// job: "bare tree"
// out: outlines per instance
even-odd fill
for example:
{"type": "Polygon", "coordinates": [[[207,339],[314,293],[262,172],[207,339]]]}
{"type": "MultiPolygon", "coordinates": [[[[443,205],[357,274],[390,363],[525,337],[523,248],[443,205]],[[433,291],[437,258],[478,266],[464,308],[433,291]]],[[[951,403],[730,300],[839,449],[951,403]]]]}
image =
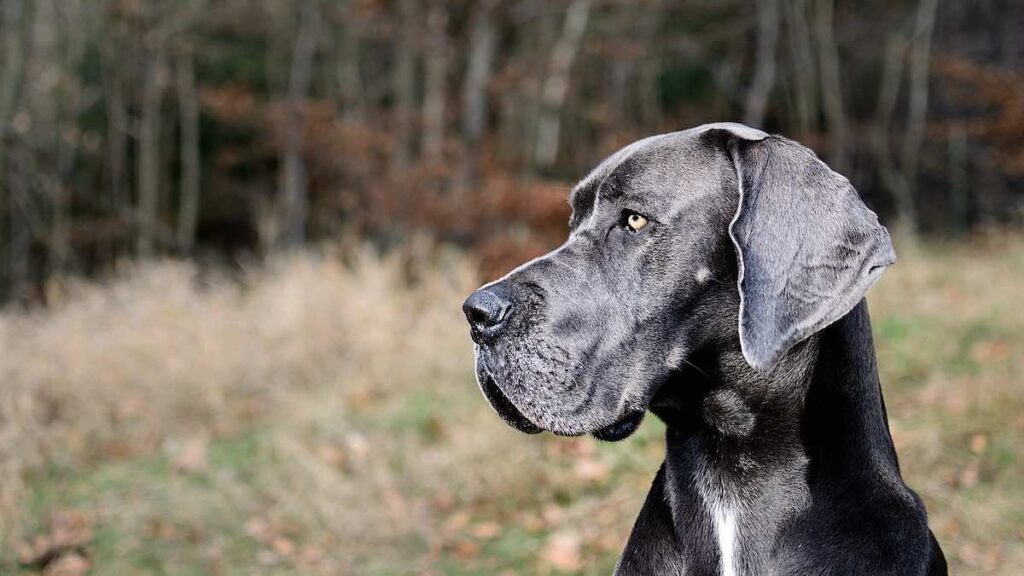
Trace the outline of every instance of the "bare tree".
{"type": "MultiPolygon", "coordinates": [[[[31,21],[30,8],[25,0],[0,0],[0,45],[2,49],[0,56],[0,248],[8,242],[8,215],[13,213],[15,202],[13,195],[13,185],[8,182],[7,164],[10,148],[8,144],[10,127],[21,94],[30,35],[29,30],[31,21]]],[[[12,251],[0,251],[0,265],[7,264],[12,255],[12,251]]],[[[10,228],[12,232],[17,223],[11,218],[10,228]]],[[[0,272],[6,272],[12,269],[8,264],[0,272]]]]}
{"type": "Polygon", "coordinates": [[[906,128],[900,156],[902,172],[906,181],[901,194],[897,201],[899,222],[912,234],[917,232],[918,226],[914,196],[918,171],[919,156],[925,130],[925,122],[928,108],[930,65],[932,36],[938,0],[920,0],[915,16],[914,34],[910,49],[909,64],[909,105],[906,128]]]}
{"type": "Polygon", "coordinates": [[[875,115],[872,125],[872,149],[880,178],[885,186],[899,203],[906,198],[905,181],[899,172],[891,153],[890,136],[894,115],[898,102],[899,90],[904,68],[904,55],[907,45],[907,41],[901,32],[890,33],[883,56],[884,62],[877,100],[875,115]]]}
{"type": "Polygon", "coordinates": [[[465,149],[462,174],[462,187],[466,188],[474,184],[478,177],[480,154],[479,148],[486,125],[488,102],[487,89],[491,76],[497,36],[494,11],[498,4],[498,0],[483,0],[477,4],[470,24],[469,37],[469,51],[463,90],[462,136],[465,149]]]}
{"type": "Polygon", "coordinates": [[[930,62],[931,37],[938,0],[920,0],[908,29],[892,33],[886,47],[884,64],[872,133],[872,148],[882,182],[892,195],[896,205],[897,225],[912,237],[917,233],[919,225],[914,196],[920,150],[923,139],[928,102],[928,85],[930,62]],[[898,163],[894,160],[890,143],[894,115],[899,102],[899,87],[904,74],[905,60],[909,60],[909,108],[898,163]],[[909,58],[903,58],[909,47],[909,58]]]}
{"type": "Polygon", "coordinates": [[[138,133],[138,203],[137,214],[139,229],[136,241],[136,250],[138,255],[144,257],[153,255],[158,225],[159,196],[161,181],[161,162],[160,151],[161,129],[161,110],[167,73],[165,66],[165,41],[161,38],[155,41],[147,68],[145,82],[142,93],[141,110],[138,133]]]}
{"type": "Polygon", "coordinates": [[[283,154],[283,166],[281,174],[281,211],[283,224],[278,244],[285,247],[294,247],[304,242],[309,208],[307,170],[303,156],[305,140],[305,125],[304,108],[311,86],[315,53],[320,30],[320,14],[318,0],[303,0],[299,6],[300,14],[292,56],[288,86],[287,121],[283,154]]]}
{"type": "Polygon", "coordinates": [[[337,33],[336,53],[337,67],[337,80],[339,88],[340,103],[347,116],[361,122],[365,119],[365,89],[360,62],[361,54],[359,20],[353,16],[342,23],[341,29],[337,33]]]}
{"type": "MultiPolygon", "coordinates": [[[[49,222],[47,276],[66,272],[72,264],[73,256],[70,244],[75,164],[80,152],[80,137],[76,131],[68,132],[66,128],[58,128],[53,136],[56,153],[48,185],[50,189],[51,217],[49,222]]],[[[93,29],[94,23],[85,0],[52,0],[51,10],[57,25],[62,32],[50,48],[54,65],[65,74],[72,75],[81,67],[93,29]]],[[[80,86],[73,83],[64,83],[53,93],[55,126],[77,123],[79,115],[94,100],[80,86]]]]}
{"type": "Polygon", "coordinates": [[[398,0],[399,29],[395,44],[395,53],[392,74],[394,101],[394,142],[392,150],[392,171],[397,174],[402,174],[410,167],[413,155],[415,97],[416,85],[416,60],[415,39],[419,22],[418,0],[398,0]]]}
{"type": "Polygon", "coordinates": [[[26,45],[29,39],[30,8],[25,0],[0,0],[0,44],[3,48],[0,58],[0,116],[0,160],[2,160],[3,148],[3,140],[16,107],[24,75],[24,65],[26,58],[26,45]]]}
{"type": "MultiPolygon", "coordinates": [[[[104,89],[107,118],[106,127],[107,159],[107,175],[109,190],[109,206],[120,209],[129,205],[126,178],[127,178],[128,162],[127,158],[128,142],[128,135],[131,129],[127,106],[122,68],[118,64],[119,57],[117,40],[111,39],[103,49],[104,65],[104,89]]],[[[107,34],[113,34],[112,30],[107,34]]]]}
{"type": "Polygon", "coordinates": [[[180,151],[182,171],[180,179],[180,193],[176,235],[178,248],[188,254],[193,248],[199,212],[201,167],[199,140],[199,105],[196,93],[192,51],[189,46],[177,51],[175,70],[180,129],[180,151]]]}
{"type": "Polygon", "coordinates": [[[31,240],[29,225],[25,216],[30,195],[27,172],[24,168],[16,169],[16,161],[23,166],[28,162],[25,154],[11,144],[12,121],[19,104],[25,79],[25,65],[31,50],[31,30],[34,20],[31,0],[0,0],[0,29],[3,52],[0,56],[0,150],[0,249],[0,261],[3,265],[4,279],[3,296],[19,298],[28,276],[28,251],[31,240]]]}
{"type": "Polygon", "coordinates": [[[562,109],[570,86],[570,74],[585,32],[593,0],[573,0],[567,10],[562,33],[552,53],[547,76],[542,93],[542,107],[538,128],[534,159],[538,166],[547,167],[553,164],[557,157],[560,134],[562,109]]]}
{"type": "Polygon", "coordinates": [[[33,164],[27,149],[23,146],[11,148],[8,170],[4,187],[7,193],[5,208],[9,216],[9,231],[7,241],[6,263],[8,268],[8,284],[7,295],[14,300],[27,300],[30,295],[28,291],[30,272],[30,251],[33,239],[34,229],[38,227],[34,213],[32,188],[31,183],[33,164]]]}
{"type": "Polygon", "coordinates": [[[805,139],[816,126],[817,106],[816,78],[811,37],[807,20],[807,0],[793,0],[784,4],[787,9],[785,14],[787,23],[788,39],[790,54],[790,70],[792,74],[794,102],[800,137],[805,139]]]}
{"type": "Polygon", "coordinates": [[[778,0],[763,0],[757,3],[758,22],[757,27],[757,45],[754,75],[746,96],[744,122],[750,126],[760,127],[763,123],[769,97],[775,82],[776,56],[780,22],[778,0]]]}
{"type": "Polygon", "coordinates": [[[657,32],[667,4],[666,0],[652,0],[651,5],[644,10],[638,26],[638,32],[641,38],[645,39],[644,55],[638,73],[638,98],[641,102],[640,111],[640,120],[649,125],[658,126],[662,123],[662,111],[657,89],[657,76],[662,65],[659,52],[656,48],[658,44],[658,36],[657,32]]]}
{"type": "Polygon", "coordinates": [[[948,144],[949,161],[950,201],[952,207],[951,222],[954,229],[958,232],[962,233],[966,231],[969,223],[970,191],[968,170],[969,154],[969,146],[968,137],[963,127],[958,125],[952,129],[948,144]]]}
{"type": "Polygon", "coordinates": [[[816,0],[814,18],[815,41],[818,58],[822,105],[828,125],[829,133],[829,161],[839,172],[847,171],[847,122],[843,102],[843,97],[840,79],[840,66],[833,22],[834,0],[816,0]]]}
{"type": "Polygon", "coordinates": [[[440,157],[445,133],[446,95],[446,83],[449,54],[449,46],[447,33],[448,11],[445,3],[441,0],[433,0],[428,9],[426,21],[427,32],[425,61],[424,96],[422,115],[422,153],[425,158],[436,160],[440,157]]]}

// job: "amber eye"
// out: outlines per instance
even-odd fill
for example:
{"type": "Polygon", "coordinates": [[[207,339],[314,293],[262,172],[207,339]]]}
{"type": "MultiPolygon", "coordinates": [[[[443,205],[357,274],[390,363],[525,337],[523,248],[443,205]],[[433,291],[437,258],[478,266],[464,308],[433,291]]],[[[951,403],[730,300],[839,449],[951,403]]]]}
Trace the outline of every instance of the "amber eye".
{"type": "Polygon", "coordinates": [[[627,218],[626,223],[629,229],[635,232],[640,230],[646,226],[648,222],[647,218],[639,214],[635,213],[630,213],[627,218]]]}

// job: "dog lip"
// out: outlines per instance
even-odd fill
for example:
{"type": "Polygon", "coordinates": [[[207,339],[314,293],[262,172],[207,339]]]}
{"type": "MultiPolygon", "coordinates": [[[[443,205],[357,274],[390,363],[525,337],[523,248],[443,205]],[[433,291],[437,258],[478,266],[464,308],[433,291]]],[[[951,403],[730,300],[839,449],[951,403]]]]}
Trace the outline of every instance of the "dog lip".
{"type": "Polygon", "coordinates": [[[646,413],[642,410],[629,412],[624,416],[612,424],[593,432],[592,435],[599,440],[613,442],[622,440],[630,436],[638,429],[646,413]]]}
{"type": "Polygon", "coordinates": [[[481,383],[481,388],[485,396],[493,408],[506,423],[517,430],[529,434],[538,434],[544,430],[535,424],[523,415],[500,389],[491,375],[488,371],[483,370],[483,377],[481,383]]]}

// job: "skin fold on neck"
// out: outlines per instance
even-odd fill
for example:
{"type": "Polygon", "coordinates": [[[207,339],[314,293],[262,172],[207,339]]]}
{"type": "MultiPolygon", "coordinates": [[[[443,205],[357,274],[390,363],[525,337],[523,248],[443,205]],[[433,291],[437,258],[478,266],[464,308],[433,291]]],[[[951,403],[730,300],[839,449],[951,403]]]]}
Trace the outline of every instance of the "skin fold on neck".
{"type": "Polygon", "coordinates": [[[667,424],[667,456],[660,475],[677,541],[687,559],[719,564],[706,569],[724,574],[753,573],[769,564],[774,538],[789,521],[810,505],[815,488],[822,483],[884,483],[902,486],[881,394],[866,305],[864,300],[839,321],[794,347],[770,373],[760,373],[746,365],[737,342],[725,347],[719,341],[692,355],[687,365],[657,392],[650,409],[667,424]]]}

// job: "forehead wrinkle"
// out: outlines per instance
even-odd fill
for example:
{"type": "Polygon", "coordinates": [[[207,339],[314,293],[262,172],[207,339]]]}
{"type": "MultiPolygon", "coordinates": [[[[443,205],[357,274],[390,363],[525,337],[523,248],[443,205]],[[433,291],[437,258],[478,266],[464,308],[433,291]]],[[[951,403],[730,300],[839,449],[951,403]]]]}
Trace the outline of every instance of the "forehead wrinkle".
{"type": "MultiPolygon", "coordinates": [[[[594,190],[594,202],[590,217],[592,221],[596,216],[602,192],[606,190],[605,185],[616,173],[621,166],[631,159],[636,154],[646,149],[657,140],[661,139],[670,134],[663,134],[641,139],[621,149],[608,158],[583,179],[574,191],[573,198],[577,197],[577,192],[593,187],[596,180],[598,184],[594,190]]],[[[607,199],[619,199],[623,193],[620,187],[614,187],[607,199]]]]}

